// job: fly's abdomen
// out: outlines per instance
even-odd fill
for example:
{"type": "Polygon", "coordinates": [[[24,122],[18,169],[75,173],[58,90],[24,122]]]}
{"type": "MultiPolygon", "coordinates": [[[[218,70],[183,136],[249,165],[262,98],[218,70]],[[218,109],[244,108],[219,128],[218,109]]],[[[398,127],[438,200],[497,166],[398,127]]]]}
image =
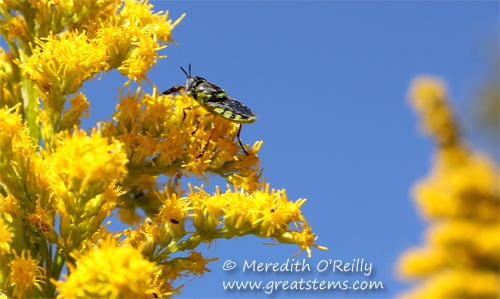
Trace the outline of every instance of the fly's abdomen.
{"type": "Polygon", "coordinates": [[[251,116],[239,114],[235,111],[233,111],[219,107],[215,108],[212,107],[213,111],[222,118],[232,122],[239,123],[253,123],[257,118],[255,114],[251,116]]]}

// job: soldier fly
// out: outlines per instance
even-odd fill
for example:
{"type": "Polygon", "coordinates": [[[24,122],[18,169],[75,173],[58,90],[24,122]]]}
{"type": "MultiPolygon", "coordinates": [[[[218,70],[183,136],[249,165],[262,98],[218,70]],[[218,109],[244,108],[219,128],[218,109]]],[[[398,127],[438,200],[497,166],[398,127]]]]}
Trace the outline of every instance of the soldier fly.
{"type": "MultiPolygon", "coordinates": [[[[191,64],[189,64],[189,74],[181,67],[181,69],[187,77],[186,85],[177,85],[163,92],[163,95],[175,94],[183,90],[186,95],[191,96],[204,108],[216,117],[219,116],[228,121],[240,124],[237,135],[239,143],[246,155],[249,155],[243,146],[240,138],[241,128],[242,124],[253,123],[257,118],[257,114],[246,106],[233,98],[229,97],[223,89],[213,83],[208,82],[206,79],[199,77],[191,77],[191,64]]],[[[212,126],[212,131],[205,147],[201,153],[197,158],[200,158],[205,152],[207,148],[215,130],[214,124],[215,122],[215,117],[212,126]]],[[[184,110],[184,120],[186,116],[185,110],[192,110],[194,107],[186,107],[184,110]]],[[[191,134],[194,134],[198,129],[200,124],[197,118],[198,128],[191,134]]]]}

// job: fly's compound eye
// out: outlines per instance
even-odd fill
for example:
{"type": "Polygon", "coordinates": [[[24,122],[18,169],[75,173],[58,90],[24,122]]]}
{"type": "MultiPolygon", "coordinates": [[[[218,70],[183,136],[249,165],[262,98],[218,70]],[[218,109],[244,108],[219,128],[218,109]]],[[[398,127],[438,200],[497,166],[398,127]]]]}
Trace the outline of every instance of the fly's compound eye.
{"type": "Polygon", "coordinates": [[[186,82],[185,86],[185,90],[184,90],[187,95],[190,95],[191,93],[191,89],[193,85],[196,81],[196,79],[194,78],[189,78],[186,82]]]}

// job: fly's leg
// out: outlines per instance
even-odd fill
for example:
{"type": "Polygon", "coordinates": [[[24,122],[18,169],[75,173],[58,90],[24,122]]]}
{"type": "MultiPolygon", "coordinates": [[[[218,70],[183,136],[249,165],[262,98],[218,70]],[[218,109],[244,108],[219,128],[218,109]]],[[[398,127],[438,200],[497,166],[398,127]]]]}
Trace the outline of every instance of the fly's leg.
{"type": "Polygon", "coordinates": [[[184,85],[177,85],[175,86],[170,88],[162,93],[164,95],[166,95],[178,93],[184,88],[184,85]]]}
{"type": "Polygon", "coordinates": [[[198,105],[194,105],[196,106],[184,107],[183,110],[183,123],[185,119],[187,114],[186,115],[186,110],[192,110],[197,108],[201,106],[198,105]]]}
{"type": "MultiPolygon", "coordinates": [[[[191,134],[195,134],[198,130],[201,124],[200,119],[198,118],[213,115],[209,113],[207,114],[203,114],[194,116],[197,123],[197,127],[196,127],[195,131],[191,132],[191,134]]],[[[191,110],[198,107],[187,107],[185,108],[184,109],[184,116],[183,121],[185,120],[186,114],[185,110],[191,110]]],[[[213,123],[212,125],[212,129],[214,127],[213,123]]]]}
{"type": "Polygon", "coordinates": [[[241,123],[238,130],[238,134],[237,135],[239,143],[241,147],[247,156],[249,156],[249,155],[245,149],[241,141],[240,136],[241,131],[242,127],[242,125],[241,123]]]}
{"type": "Polygon", "coordinates": [[[183,110],[183,119],[182,121],[183,123],[186,117],[186,110],[193,110],[193,107],[184,107],[183,110]]]}
{"type": "Polygon", "coordinates": [[[186,110],[193,110],[193,107],[184,107],[183,110],[183,117],[181,125],[182,131],[181,131],[183,134],[184,130],[184,123],[186,116],[186,110]]]}
{"type": "MultiPolygon", "coordinates": [[[[216,116],[218,115],[214,115],[214,117],[212,121],[212,131],[203,150],[199,156],[198,155],[197,159],[203,156],[203,155],[207,149],[210,141],[215,131],[215,124],[216,116]]],[[[202,117],[212,114],[205,114],[203,115],[198,115],[202,117]]],[[[197,131],[200,123],[199,122],[197,118],[198,126],[197,131]]],[[[192,133],[195,133],[196,131],[195,132],[192,133]]]]}
{"type": "Polygon", "coordinates": [[[196,127],[195,131],[194,131],[190,134],[195,134],[198,130],[200,126],[200,122],[199,118],[203,116],[204,115],[199,115],[195,116],[195,119],[197,123],[197,127],[196,127]]]}
{"type": "Polygon", "coordinates": [[[195,158],[197,159],[203,156],[203,155],[207,149],[209,144],[209,142],[213,135],[215,130],[215,126],[213,126],[213,128],[209,138],[208,139],[206,144],[203,150],[199,156],[195,158]]]}

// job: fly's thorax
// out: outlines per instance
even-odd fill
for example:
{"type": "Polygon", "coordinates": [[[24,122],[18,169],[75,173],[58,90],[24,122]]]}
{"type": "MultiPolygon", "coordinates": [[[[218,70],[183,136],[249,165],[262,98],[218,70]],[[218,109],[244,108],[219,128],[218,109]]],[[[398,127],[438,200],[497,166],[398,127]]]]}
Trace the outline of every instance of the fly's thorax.
{"type": "Polygon", "coordinates": [[[208,102],[213,101],[218,101],[225,98],[227,96],[224,90],[216,85],[205,81],[206,82],[201,82],[194,87],[193,90],[193,97],[200,103],[208,102]]]}

